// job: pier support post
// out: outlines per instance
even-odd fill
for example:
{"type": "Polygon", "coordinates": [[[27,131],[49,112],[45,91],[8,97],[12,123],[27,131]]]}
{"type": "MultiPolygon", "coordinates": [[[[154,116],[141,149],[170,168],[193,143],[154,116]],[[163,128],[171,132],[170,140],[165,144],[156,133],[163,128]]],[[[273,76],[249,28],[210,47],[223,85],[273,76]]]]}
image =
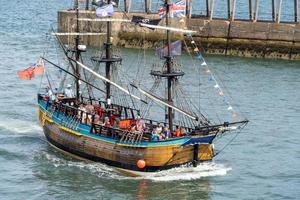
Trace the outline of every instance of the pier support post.
{"type": "Polygon", "coordinates": [[[254,17],[253,21],[256,22],[258,18],[259,4],[259,0],[255,0],[255,10],[253,16],[254,17]]]}
{"type": "Polygon", "coordinates": [[[253,19],[253,13],[252,4],[252,0],[249,0],[249,20],[252,21],[253,19]]]}
{"type": "Polygon", "coordinates": [[[227,0],[227,13],[228,19],[231,19],[231,0],[227,0]]]}
{"type": "Polygon", "coordinates": [[[145,0],[145,11],[148,15],[151,11],[151,0],[145,0]]]}
{"type": "Polygon", "coordinates": [[[214,0],[208,0],[207,2],[207,6],[208,10],[207,8],[208,14],[209,21],[210,19],[211,21],[213,17],[214,5],[214,0]]]}
{"type": "Polygon", "coordinates": [[[276,19],[275,15],[276,17],[275,10],[275,0],[272,0],[272,21],[275,22],[275,17],[276,19]]]}
{"type": "Polygon", "coordinates": [[[130,12],[131,4],[131,0],[124,0],[124,2],[125,12],[128,13],[130,12]]]}
{"type": "Polygon", "coordinates": [[[298,22],[298,0],[294,0],[294,21],[297,22],[298,22]]]}
{"type": "Polygon", "coordinates": [[[187,18],[191,18],[192,14],[192,0],[186,0],[186,14],[187,18]]]}
{"type": "Polygon", "coordinates": [[[235,17],[236,2],[236,0],[231,0],[230,6],[231,4],[230,11],[230,19],[229,17],[230,21],[234,21],[235,17]]]}
{"type": "Polygon", "coordinates": [[[89,10],[89,0],[86,0],[86,5],[85,10],[89,10]]]}
{"type": "Polygon", "coordinates": [[[208,19],[209,15],[209,0],[206,0],[206,16],[208,19]]]}
{"type": "Polygon", "coordinates": [[[277,7],[276,12],[276,23],[280,23],[281,15],[282,0],[278,0],[277,3],[276,9],[277,7]]]}
{"type": "Polygon", "coordinates": [[[73,9],[76,10],[78,6],[79,3],[78,0],[74,0],[74,5],[73,9]]]}

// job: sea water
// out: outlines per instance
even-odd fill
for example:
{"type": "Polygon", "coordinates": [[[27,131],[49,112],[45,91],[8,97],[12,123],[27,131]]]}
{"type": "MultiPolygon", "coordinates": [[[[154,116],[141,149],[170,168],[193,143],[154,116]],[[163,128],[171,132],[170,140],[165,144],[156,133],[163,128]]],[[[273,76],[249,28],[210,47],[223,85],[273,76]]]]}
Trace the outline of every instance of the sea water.
{"type": "MultiPolygon", "coordinates": [[[[250,121],[247,127],[211,162],[201,164],[195,168],[180,167],[162,172],[148,174],[142,177],[128,177],[119,173],[113,168],[103,164],[77,160],[62,154],[47,144],[41,128],[37,121],[36,94],[40,86],[41,77],[28,81],[18,79],[16,72],[35,62],[45,49],[49,46],[47,54],[54,61],[58,60],[54,42],[50,43],[45,35],[48,31],[50,26],[56,23],[57,10],[71,7],[71,1],[43,1],[33,0],[28,2],[13,0],[1,2],[0,11],[0,68],[1,72],[0,87],[0,199],[299,199],[300,177],[300,152],[299,148],[300,140],[299,133],[300,125],[300,62],[294,61],[270,60],[216,56],[207,56],[207,62],[222,81],[222,85],[226,86],[230,92],[233,107],[238,108],[250,121]]],[[[140,50],[129,50],[123,49],[125,68],[135,61],[135,56],[140,50]]],[[[232,139],[232,134],[217,141],[216,148],[220,149],[232,139]]],[[[182,79],[183,85],[197,83],[197,77],[192,79],[182,79]]],[[[183,69],[190,75],[192,67],[184,65],[183,69]]],[[[203,77],[202,82],[207,84],[208,89],[211,83],[203,77]]],[[[186,54],[183,58],[183,65],[189,58],[186,54]]],[[[154,53],[147,51],[150,56],[154,57],[154,53]]]]}

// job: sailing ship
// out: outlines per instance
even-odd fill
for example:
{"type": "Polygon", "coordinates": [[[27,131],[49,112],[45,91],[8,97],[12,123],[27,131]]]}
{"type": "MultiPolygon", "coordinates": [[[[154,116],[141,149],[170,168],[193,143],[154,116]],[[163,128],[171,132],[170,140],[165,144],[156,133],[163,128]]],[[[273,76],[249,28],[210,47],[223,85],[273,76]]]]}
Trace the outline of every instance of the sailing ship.
{"type": "MultiPolygon", "coordinates": [[[[191,35],[192,31],[175,28],[169,26],[171,4],[169,0],[165,0],[164,4],[165,14],[165,27],[150,23],[142,18],[132,20],[140,26],[156,29],[162,29],[166,31],[166,47],[161,70],[153,70],[149,73],[155,78],[163,81],[166,85],[165,97],[161,97],[131,82],[124,86],[112,80],[112,67],[117,63],[121,62],[122,58],[113,54],[112,50],[111,33],[112,21],[117,20],[110,17],[100,19],[106,22],[107,28],[104,53],[91,58],[93,62],[105,67],[105,76],[82,63],[81,54],[86,50],[80,45],[79,20],[79,8],[76,9],[77,29],[75,33],[75,44],[73,48],[66,48],[60,40],[59,33],[55,34],[64,53],[67,58],[72,70],[65,69],[46,58],[42,57],[44,61],[58,68],[75,80],[76,91],[74,97],[67,97],[57,92],[55,100],[48,96],[44,92],[38,93],[38,117],[48,142],[53,146],[61,150],[88,160],[105,163],[109,165],[128,172],[153,172],[172,168],[184,165],[195,166],[200,162],[212,160],[216,153],[213,147],[214,140],[225,133],[237,129],[241,129],[248,123],[248,119],[232,122],[214,124],[203,115],[187,111],[175,104],[174,92],[181,76],[185,75],[182,71],[174,68],[174,57],[172,53],[170,31],[176,31],[191,35]],[[146,118],[144,112],[134,106],[126,106],[119,103],[115,103],[114,99],[117,99],[117,94],[112,93],[112,88],[121,92],[131,100],[139,102],[152,111],[156,109],[148,106],[152,101],[165,107],[165,120],[161,121],[154,118],[146,118]],[[96,90],[105,94],[104,99],[85,97],[81,91],[82,81],[87,87],[88,93],[92,90],[96,90]],[[82,76],[81,71],[87,72],[105,83],[105,88],[101,88],[82,76]],[[88,104],[90,109],[83,109],[84,104],[88,104]],[[177,116],[181,116],[182,121],[175,120],[177,116]],[[134,88],[136,93],[127,88],[134,88]]],[[[111,5],[111,0],[107,0],[107,4],[111,5]]]]}

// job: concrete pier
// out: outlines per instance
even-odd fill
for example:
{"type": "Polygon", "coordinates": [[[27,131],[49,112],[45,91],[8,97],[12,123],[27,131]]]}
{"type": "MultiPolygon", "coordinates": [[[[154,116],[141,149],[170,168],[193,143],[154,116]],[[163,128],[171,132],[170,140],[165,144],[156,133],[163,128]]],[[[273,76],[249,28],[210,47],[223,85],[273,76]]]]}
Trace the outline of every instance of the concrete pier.
{"type": "MultiPolygon", "coordinates": [[[[185,20],[180,20],[174,17],[171,21],[172,26],[191,29],[197,31],[193,36],[198,45],[203,47],[206,53],[251,57],[257,57],[283,59],[300,60],[300,24],[296,23],[292,24],[272,22],[258,22],[231,20],[213,20],[209,18],[185,18],[185,20]]],[[[163,30],[153,30],[139,27],[129,23],[122,23],[118,22],[113,25],[113,44],[131,48],[153,48],[160,47],[163,43],[165,36],[163,30]]],[[[74,32],[75,16],[75,11],[58,11],[58,30],[61,32],[74,32]]],[[[80,31],[85,32],[105,32],[106,28],[106,23],[98,22],[88,22],[80,21],[80,31]]],[[[96,47],[102,46],[104,41],[105,36],[83,36],[81,39],[82,43],[96,47]]],[[[95,11],[80,10],[80,18],[95,18],[95,11]]],[[[133,13],[129,13],[125,16],[130,18],[134,15],[144,16],[151,18],[158,18],[157,14],[133,13]]],[[[64,43],[72,43],[72,37],[63,36],[64,43]]],[[[114,18],[125,18],[124,13],[115,13],[114,18]]],[[[180,34],[173,34],[173,39],[183,39],[184,36],[180,34]]]]}

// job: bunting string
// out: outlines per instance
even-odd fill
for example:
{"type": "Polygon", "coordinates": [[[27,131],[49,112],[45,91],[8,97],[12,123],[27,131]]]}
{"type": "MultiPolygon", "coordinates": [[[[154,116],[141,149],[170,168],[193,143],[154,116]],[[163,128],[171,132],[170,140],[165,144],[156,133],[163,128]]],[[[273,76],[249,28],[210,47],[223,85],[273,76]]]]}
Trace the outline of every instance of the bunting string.
{"type": "Polygon", "coordinates": [[[223,98],[223,102],[226,104],[227,108],[227,109],[231,114],[232,118],[234,118],[234,120],[237,116],[237,113],[229,101],[225,94],[224,90],[221,88],[219,83],[208,64],[206,62],[202,54],[193,38],[191,34],[187,34],[188,39],[189,39],[193,49],[193,51],[196,55],[196,61],[197,59],[200,63],[200,66],[204,67],[205,71],[209,78],[208,77],[209,82],[212,82],[212,84],[219,96],[223,98]]]}

